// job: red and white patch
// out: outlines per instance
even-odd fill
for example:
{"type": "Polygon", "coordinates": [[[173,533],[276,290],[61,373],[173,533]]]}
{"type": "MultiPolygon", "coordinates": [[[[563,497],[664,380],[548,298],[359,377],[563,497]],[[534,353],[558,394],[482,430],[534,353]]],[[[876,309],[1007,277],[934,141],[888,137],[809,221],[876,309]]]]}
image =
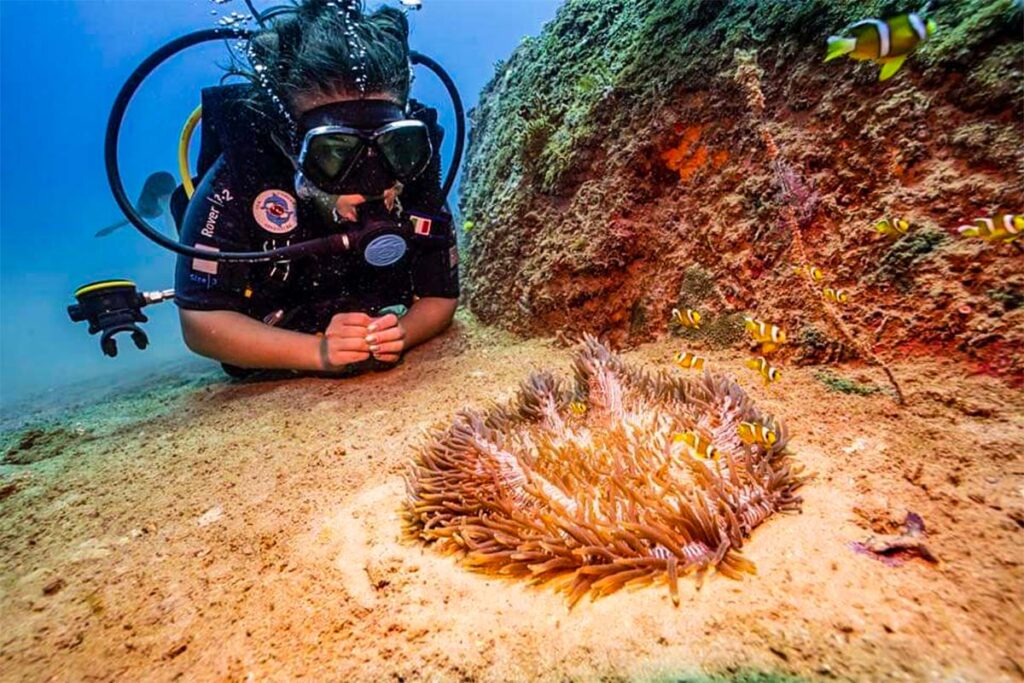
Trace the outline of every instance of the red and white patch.
{"type": "Polygon", "coordinates": [[[260,193],[253,202],[252,209],[254,218],[260,227],[274,234],[287,234],[294,230],[297,226],[296,200],[292,195],[282,190],[272,189],[260,193]]]}
{"type": "MultiPolygon", "coordinates": [[[[205,260],[197,258],[193,258],[192,267],[194,271],[216,276],[218,272],[218,261],[205,260]]],[[[205,251],[218,252],[218,248],[211,246],[198,243],[194,245],[196,249],[205,251]]]]}
{"type": "Polygon", "coordinates": [[[432,220],[424,217],[416,216],[411,216],[410,219],[412,223],[415,234],[423,236],[428,236],[431,234],[432,220]]]}

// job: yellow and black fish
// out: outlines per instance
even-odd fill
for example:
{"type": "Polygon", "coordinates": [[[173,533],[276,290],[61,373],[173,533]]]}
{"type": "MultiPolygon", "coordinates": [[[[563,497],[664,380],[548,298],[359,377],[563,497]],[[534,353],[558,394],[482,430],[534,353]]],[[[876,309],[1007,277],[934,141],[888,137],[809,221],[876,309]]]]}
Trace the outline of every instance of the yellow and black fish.
{"type": "Polygon", "coordinates": [[[766,358],[762,356],[758,358],[746,361],[746,366],[751,369],[759,372],[763,378],[766,386],[773,382],[778,381],[781,377],[780,371],[776,368],[770,365],[766,358]]]}
{"type": "Polygon", "coordinates": [[[818,267],[811,265],[805,265],[801,266],[795,266],[794,270],[797,275],[809,277],[812,280],[816,282],[820,281],[825,278],[823,271],[818,267]]]}
{"type": "Polygon", "coordinates": [[[882,65],[879,81],[885,81],[892,77],[901,67],[909,55],[936,32],[938,26],[933,19],[912,12],[898,15],[885,20],[867,19],[852,24],[839,35],[829,36],[826,62],[847,54],[854,60],[869,60],[882,65]]]}
{"type": "Polygon", "coordinates": [[[705,358],[695,355],[687,351],[682,351],[675,355],[675,363],[681,368],[686,369],[703,370],[705,366],[706,360],[705,358]]]}
{"type": "Polygon", "coordinates": [[[684,313],[678,309],[672,308],[672,320],[682,327],[696,329],[700,329],[701,315],[696,311],[692,309],[686,309],[684,313]]]}
{"type": "Polygon", "coordinates": [[[849,295],[844,289],[835,289],[831,287],[825,287],[822,291],[825,299],[834,302],[832,303],[844,304],[849,301],[849,295]]]}
{"type": "Polygon", "coordinates": [[[675,434],[673,438],[674,442],[681,442],[686,444],[690,447],[692,456],[704,459],[714,459],[719,456],[719,452],[710,441],[696,432],[689,431],[675,434]]]}
{"type": "Polygon", "coordinates": [[[1018,239],[1024,229],[1024,215],[999,214],[992,218],[977,218],[972,225],[963,225],[958,228],[958,232],[962,235],[970,237],[977,237],[989,242],[996,243],[996,242],[1011,243],[1018,239]]]}
{"type": "Polygon", "coordinates": [[[587,404],[579,401],[575,401],[569,404],[570,411],[575,415],[580,416],[584,415],[587,411],[587,404]]]}
{"type": "Polygon", "coordinates": [[[889,236],[901,237],[907,233],[910,227],[909,222],[899,217],[884,218],[874,224],[873,229],[877,233],[889,236]]]}
{"type": "Polygon", "coordinates": [[[760,423],[743,422],[738,425],[738,433],[741,440],[747,444],[761,444],[767,446],[771,446],[775,444],[778,438],[775,432],[770,430],[760,423]]]}

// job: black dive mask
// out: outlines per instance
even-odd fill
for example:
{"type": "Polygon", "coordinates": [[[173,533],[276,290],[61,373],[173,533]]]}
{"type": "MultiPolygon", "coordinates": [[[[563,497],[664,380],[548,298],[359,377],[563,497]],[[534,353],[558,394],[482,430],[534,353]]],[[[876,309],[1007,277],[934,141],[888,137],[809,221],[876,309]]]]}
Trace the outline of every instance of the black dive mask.
{"type": "Polygon", "coordinates": [[[328,104],[309,111],[300,118],[299,131],[304,137],[296,163],[298,170],[307,181],[326,193],[337,195],[356,194],[379,195],[399,181],[404,183],[414,179],[426,169],[433,155],[429,129],[423,121],[405,118],[402,108],[392,102],[380,100],[357,100],[328,104]]]}

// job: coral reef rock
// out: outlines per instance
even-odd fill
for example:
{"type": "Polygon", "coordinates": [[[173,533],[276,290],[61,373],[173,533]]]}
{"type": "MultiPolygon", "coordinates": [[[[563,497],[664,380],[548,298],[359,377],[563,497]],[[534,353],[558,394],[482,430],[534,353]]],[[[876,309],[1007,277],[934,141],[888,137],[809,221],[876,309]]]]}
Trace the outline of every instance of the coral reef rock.
{"type": "Polygon", "coordinates": [[[1024,379],[1024,271],[1018,249],[958,236],[956,226],[1001,212],[1024,212],[1024,48],[1021,3],[1010,0],[969,0],[932,3],[939,30],[889,82],[878,82],[878,65],[844,60],[824,64],[826,38],[857,19],[889,16],[908,8],[889,1],[819,0],[756,2],[746,0],[568,0],[538,38],[527,38],[497,70],[472,115],[472,132],[461,201],[462,214],[475,227],[465,235],[468,305],[482,319],[527,335],[593,331],[617,343],[640,342],[664,333],[671,307],[700,309],[708,319],[749,311],[784,324],[805,341],[800,356],[814,362],[841,355],[812,289],[794,286],[794,226],[798,226],[806,259],[826,271],[825,283],[852,293],[841,317],[881,356],[940,354],[958,357],[991,374],[1024,379]],[[870,230],[875,221],[896,214],[912,224],[905,236],[887,237],[870,230]]]}

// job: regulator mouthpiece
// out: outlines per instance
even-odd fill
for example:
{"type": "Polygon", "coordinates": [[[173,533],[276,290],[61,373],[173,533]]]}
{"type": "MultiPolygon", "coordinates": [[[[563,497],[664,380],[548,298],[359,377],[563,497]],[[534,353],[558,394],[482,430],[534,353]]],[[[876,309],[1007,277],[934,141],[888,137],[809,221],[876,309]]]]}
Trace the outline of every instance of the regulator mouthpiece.
{"type": "Polygon", "coordinates": [[[88,284],[78,288],[74,293],[77,303],[67,307],[72,322],[88,321],[90,334],[101,333],[100,346],[106,356],[115,357],[118,352],[115,335],[126,331],[138,349],[144,350],[149,342],[147,335],[137,324],[148,322],[148,318],[141,312],[141,308],[147,305],[173,299],[173,290],[142,293],[138,291],[134,282],[127,280],[107,280],[88,284]]]}

